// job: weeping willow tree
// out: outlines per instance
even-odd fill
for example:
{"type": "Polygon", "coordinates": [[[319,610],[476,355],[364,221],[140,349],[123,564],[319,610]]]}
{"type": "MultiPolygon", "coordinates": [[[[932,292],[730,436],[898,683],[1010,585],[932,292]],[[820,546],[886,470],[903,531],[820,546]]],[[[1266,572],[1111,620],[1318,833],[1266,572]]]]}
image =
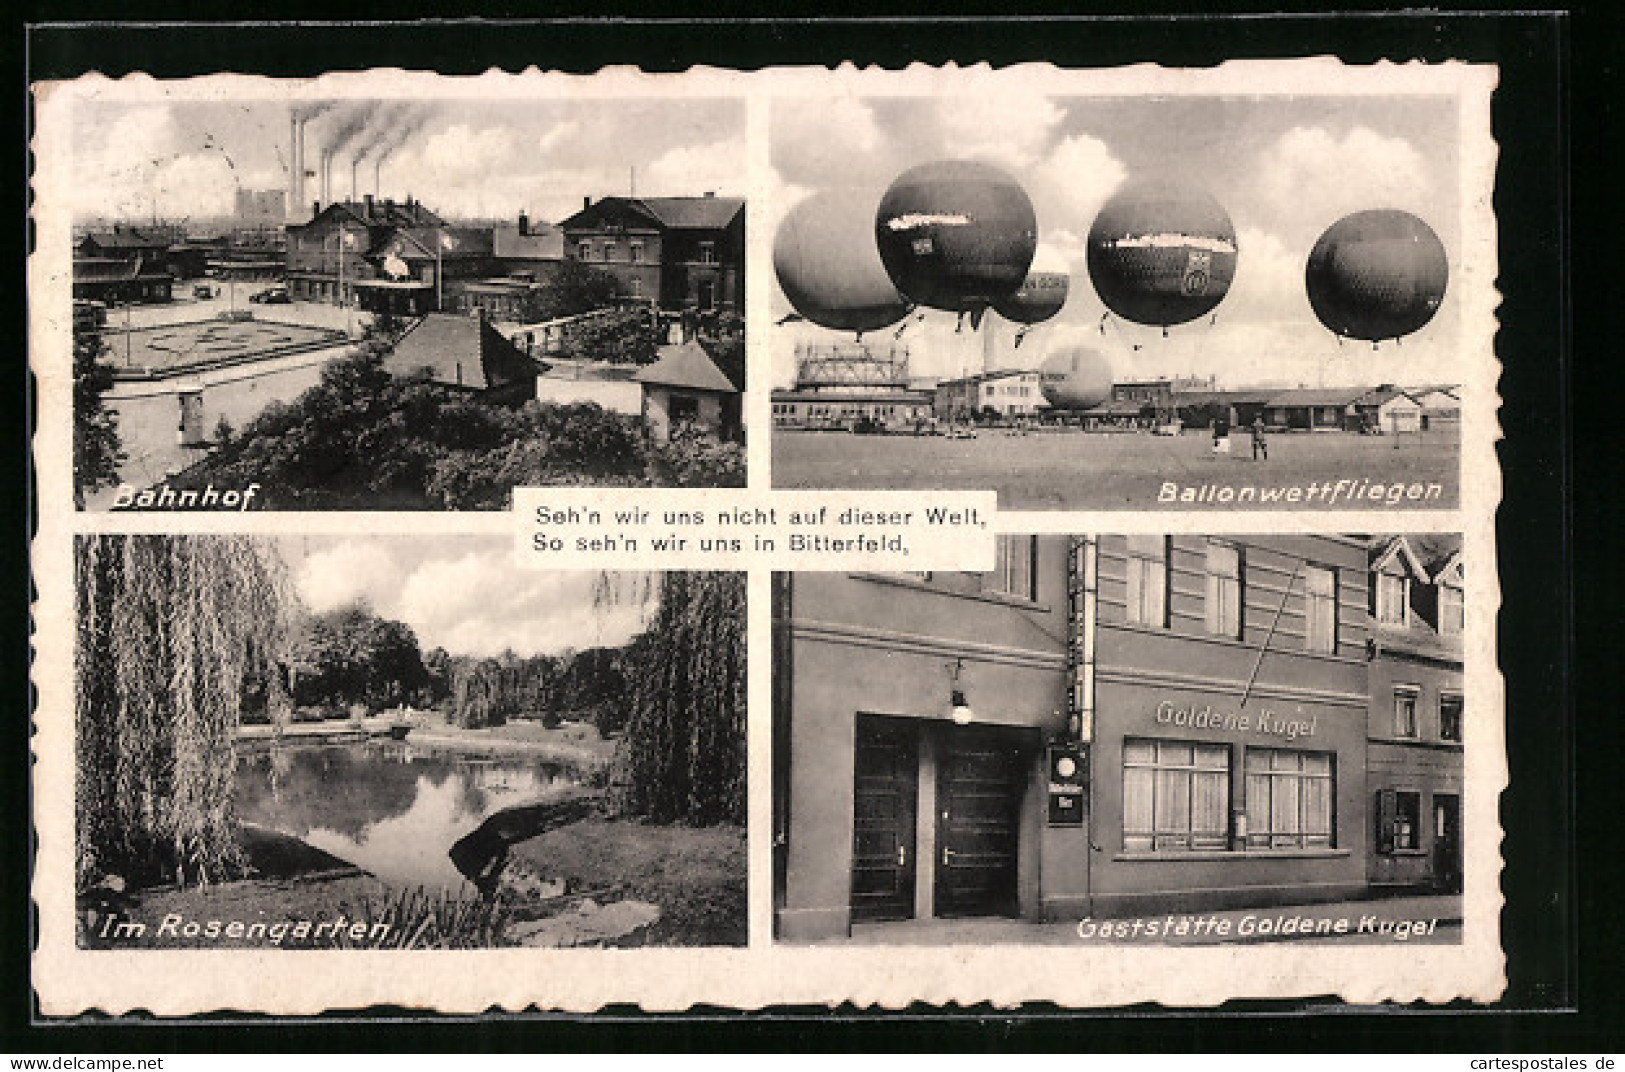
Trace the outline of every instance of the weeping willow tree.
{"type": "Polygon", "coordinates": [[[242,537],[86,536],[76,543],[76,588],[79,598],[79,635],[75,656],[78,879],[82,887],[112,873],[136,882],[168,881],[205,883],[240,874],[244,867],[231,800],[235,765],[234,737],[246,697],[264,697],[279,724],[287,710],[287,693],[280,675],[292,603],[282,562],[264,542],[242,537]]]}
{"type": "Polygon", "coordinates": [[[632,645],[627,674],[631,686],[626,726],[617,749],[611,780],[613,802],[621,812],[663,823],[743,823],[746,805],[745,575],[741,573],[673,571],[660,576],[657,607],[646,633],[632,645]]]}

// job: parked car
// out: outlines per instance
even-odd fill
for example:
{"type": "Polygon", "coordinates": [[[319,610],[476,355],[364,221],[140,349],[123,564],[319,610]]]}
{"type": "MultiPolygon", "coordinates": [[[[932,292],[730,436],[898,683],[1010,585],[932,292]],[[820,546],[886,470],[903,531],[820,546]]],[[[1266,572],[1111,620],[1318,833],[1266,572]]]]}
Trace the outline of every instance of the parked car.
{"type": "Polygon", "coordinates": [[[260,304],[291,304],[291,299],[285,286],[274,286],[254,293],[250,296],[249,301],[260,304]]]}

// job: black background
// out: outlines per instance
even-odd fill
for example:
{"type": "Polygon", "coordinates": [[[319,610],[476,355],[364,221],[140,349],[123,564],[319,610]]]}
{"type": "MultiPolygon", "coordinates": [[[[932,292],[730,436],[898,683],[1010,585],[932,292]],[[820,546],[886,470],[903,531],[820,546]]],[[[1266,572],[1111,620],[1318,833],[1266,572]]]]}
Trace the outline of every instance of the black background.
{"type": "MultiPolygon", "coordinates": [[[[1213,19],[1174,18],[1164,4],[1135,4],[1136,19],[889,17],[882,20],[743,21],[744,5],[711,3],[707,21],[559,16],[545,25],[508,21],[524,13],[511,3],[484,10],[497,21],[430,20],[411,24],[113,25],[93,20],[215,20],[244,12],[225,4],[126,2],[66,5],[30,0],[12,31],[12,146],[27,146],[27,80],[144,71],[168,78],[228,70],[294,77],[377,65],[465,74],[497,67],[591,71],[602,65],[636,63],[650,70],[792,64],[1045,61],[1089,68],[1137,62],[1205,66],[1229,59],[1334,53],[1349,62],[1464,59],[1501,65],[1493,132],[1501,150],[1495,204],[1500,230],[1504,496],[1497,524],[1503,600],[1498,642],[1506,678],[1510,788],[1502,799],[1509,992],[1495,1009],[1352,1011],[1333,1002],[1233,1003],[1217,1014],[1143,1008],[1071,1015],[1040,1005],[1014,1015],[985,1008],[879,1016],[857,1010],[787,1009],[741,1016],[713,1010],[682,1019],[534,1017],[380,1025],[405,1010],[377,1009],[295,1023],[214,1017],[182,1022],[40,1021],[29,986],[27,684],[27,546],[31,514],[25,296],[20,255],[1,300],[18,392],[10,404],[20,462],[6,487],[20,524],[3,550],[21,583],[0,672],[16,704],[0,728],[0,1053],[251,1051],[819,1048],[914,1049],[1267,1050],[1620,1051],[1621,903],[1621,697],[1602,673],[1576,677],[1577,639],[1594,672],[1621,628],[1619,494],[1610,430],[1599,418],[1620,408],[1600,377],[1618,361],[1621,263],[1616,161],[1621,21],[1598,8],[1526,16],[1463,12],[1290,18],[1238,11],[1213,19]],[[1571,193],[1586,213],[1570,216],[1571,193]]],[[[346,19],[403,19],[430,14],[409,4],[348,4],[346,19]]],[[[26,152],[15,169],[20,246],[26,249],[26,152]]],[[[333,4],[282,4],[281,18],[334,19],[333,4]]],[[[1043,949],[1033,949],[1034,971],[1045,971],[1043,949]]]]}

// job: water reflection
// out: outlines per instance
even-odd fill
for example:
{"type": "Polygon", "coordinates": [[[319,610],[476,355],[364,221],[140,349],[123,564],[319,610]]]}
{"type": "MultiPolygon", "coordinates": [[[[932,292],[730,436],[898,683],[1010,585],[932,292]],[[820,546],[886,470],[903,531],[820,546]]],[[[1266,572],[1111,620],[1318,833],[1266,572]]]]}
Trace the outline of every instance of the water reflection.
{"type": "Polygon", "coordinates": [[[576,784],[568,769],[545,762],[465,758],[417,751],[409,743],[373,742],[364,744],[285,746],[271,752],[245,756],[238,767],[236,804],[240,818],[297,837],[392,884],[458,889],[465,881],[447,856],[450,846],[496,812],[512,806],[558,799],[576,784]]]}

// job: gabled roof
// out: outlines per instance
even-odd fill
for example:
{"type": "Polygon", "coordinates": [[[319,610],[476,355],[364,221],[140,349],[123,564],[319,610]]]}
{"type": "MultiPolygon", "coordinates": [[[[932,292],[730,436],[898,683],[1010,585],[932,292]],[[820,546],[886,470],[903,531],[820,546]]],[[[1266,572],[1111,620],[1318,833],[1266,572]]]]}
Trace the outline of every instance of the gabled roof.
{"type": "Polygon", "coordinates": [[[341,216],[348,223],[373,227],[391,227],[402,228],[443,226],[446,221],[417,201],[398,202],[392,199],[374,198],[370,204],[365,201],[334,201],[326,205],[304,226],[308,227],[324,220],[335,220],[341,216]]]}
{"type": "Polygon", "coordinates": [[[1409,391],[1390,386],[1369,391],[1356,400],[1356,404],[1367,406],[1382,406],[1395,399],[1403,397],[1415,402],[1409,391]]]}
{"type": "Polygon", "coordinates": [[[1425,564],[1405,536],[1396,536],[1383,541],[1376,542],[1369,552],[1371,572],[1382,572],[1391,562],[1399,561],[1417,578],[1427,582],[1431,576],[1425,564]]]}
{"type": "Polygon", "coordinates": [[[654,229],[694,229],[719,230],[727,228],[744,209],[744,199],[708,196],[694,197],[632,198],[612,196],[601,199],[559,223],[559,228],[575,230],[596,228],[605,220],[626,219],[644,223],[654,229]]]}
{"type": "Polygon", "coordinates": [[[1286,406],[1345,406],[1350,405],[1369,392],[1370,388],[1362,387],[1347,388],[1315,389],[1292,389],[1271,394],[1266,404],[1271,407],[1286,406]]]}
{"type": "Polygon", "coordinates": [[[81,240],[80,245],[89,244],[97,248],[106,249],[136,250],[161,249],[168,250],[174,243],[173,236],[148,235],[136,229],[131,228],[113,231],[88,234],[81,240]]]}
{"type": "Polygon", "coordinates": [[[427,226],[397,229],[403,256],[413,259],[435,259],[437,245],[441,246],[440,257],[454,259],[459,257],[490,256],[492,246],[492,232],[484,228],[427,226]]]}
{"type": "Polygon", "coordinates": [[[656,351],[660,356],[656,362],[639,371],[633,379],[649,384],[733,394],[739,391],[699,344],[691,340],[683,344],[662,346],[656,351]]]}
{"type": "Polygon", "coordinates": [[[1170,400],[1175,407],[1194,407],[1207,405],[1268,404],[1278,392],[1258,390],[1239,390],[1177,391],[1173,392],[1170,400]]]}
{"type": "Polygon", "coordinates": [[[1432,583],[1437,584],[1444,584],[1451,573],[1459,569],[1462,564],[1462,553],[1459,549],[1437,561],[1433,566],[1432,583]]]}
{"type": "Polygon", "coordinates": [[[675,229],[725,229],[744,208],[746,202],[741,198],[703,196],[695,197],[639,198],[642,205],[666,226],[675,229]]]}
{"type": "Polygon", "coordinates": [[[426,367],[433,383],[481,391],[535,376],[537,365],[480,317],[434,313],[425,316],[403,334],[384,361],[384,368],[395,376],[413,376],[426,367]]]}

